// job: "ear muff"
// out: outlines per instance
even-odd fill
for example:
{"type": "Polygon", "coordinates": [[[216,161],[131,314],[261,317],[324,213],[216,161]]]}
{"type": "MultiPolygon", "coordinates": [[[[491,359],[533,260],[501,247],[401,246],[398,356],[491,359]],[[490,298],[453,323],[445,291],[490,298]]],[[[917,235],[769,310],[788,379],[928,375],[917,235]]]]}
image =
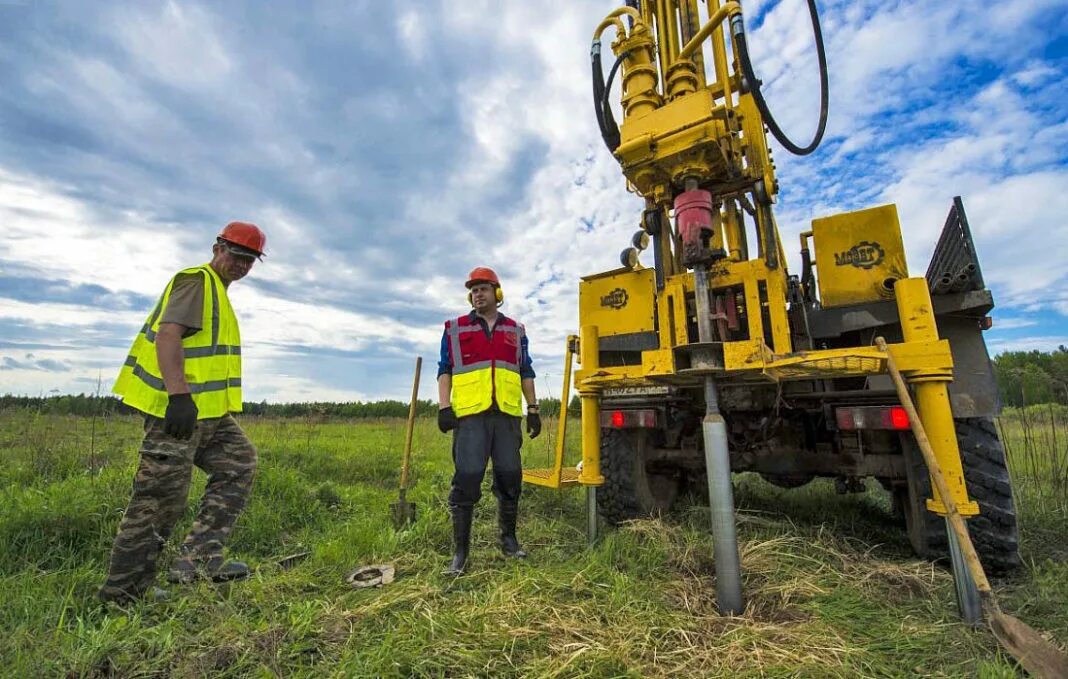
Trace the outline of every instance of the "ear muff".
{"type": "MultiPolygon", "coordinates": [[[[501,287],[497,286],[495,289],[495,298],[498,306],[502,304],[504,300],[504,295],[503,291],[501,287]]],[[[467,300],[469,305],[473,306],[473,297],[471,291],[467,295],[467,300]]]]}

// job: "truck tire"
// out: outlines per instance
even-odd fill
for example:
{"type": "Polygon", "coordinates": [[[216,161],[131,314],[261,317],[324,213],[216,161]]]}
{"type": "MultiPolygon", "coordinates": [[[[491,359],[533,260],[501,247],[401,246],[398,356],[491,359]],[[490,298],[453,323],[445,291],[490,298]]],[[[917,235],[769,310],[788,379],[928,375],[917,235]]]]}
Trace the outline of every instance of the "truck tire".
{"type": "Polygon", "coordinates": [[[610,524],[615,525],[628,520],[657,516],[669,512],[678,494],[680,479],[677,473],[657,473],[650,471],[646,457],[647,443],[651,435],[647,429],[601,429],[601,471],[605,479],[604,485],[598,488],[596,494],[599,513],[610,524]]]}
{"type": "MultiPolygon", "coordinates": [[[[985,570],[992,575],[1006,574],[1020,566],[1018,526],[1011,485],[1003,448],[992,420],[985,418],[959,418],[955,422],[967,488],[971,498],[979,504],[980,514],[967,520],[969,531],[985,570]]],[[[898,491],[898,499],[904,511],[906,527],[913,550],[921,557],[936,560],[948,558],[948,549],[945,519],[926,510],[926,499],[931,498],[931,484],[927,468],[913,438],[906,435],[904,449],[908,483],[898,491]]]]}
{"type": "Polygon", "coordinates": [[[781,474],[761,473],[760,476],[767,482],[784,489],[793,489],[802,487],[810,482],[815,478],[815,474],[806,474],[802,473],[790,474],[781,474]]]}

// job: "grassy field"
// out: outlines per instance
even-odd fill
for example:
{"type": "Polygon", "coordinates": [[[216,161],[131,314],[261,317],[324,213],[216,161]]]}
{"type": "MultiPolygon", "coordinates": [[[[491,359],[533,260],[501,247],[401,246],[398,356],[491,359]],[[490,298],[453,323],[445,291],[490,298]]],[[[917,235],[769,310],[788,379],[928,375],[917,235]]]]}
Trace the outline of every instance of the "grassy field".
{"type": "MultiPolygon", "coordinates": [[[[525,562],[506,561],[495,551],[495,508],[488,487],[477,516],[471,572],[455,581],[440,574],[450,553],[451,537],[445,501],[450,473],[448,441],[429,419],[417,421],[412,499],[419,504],[419,519],[411,529],[397,534],[389,523],[405,422],[399,420],[343,422],[245,418],[243,424],[260,451],[260,468],[251,502],[234,533],[231,551],[259,568],[249,582],[176,588],[167,602],[138,604],[125,611],[96,603],[94,596],[131,483],[141,426],[134,418],[64,418],[25,410],[0,412],[0,489],[0,675],[18,677],[377,676],[591,676],[1016,676],[1015,667],[985,631],[971,631],[957,622],[950,574],[913,557],[881,491],[840,497],[827,482],[785,492],[746,475],[736,478],[746,614],[733,619],[716,614],[707,510],[689,503],[665,521],[644,521],[604,532],[595,548],[585,546],[583,494],[527,488],[521,512],[520,537],[533,556],[525,562]],[[397,582],[383,589],[349,589],[342,577],[357,565],[385,562],[397,567],[397,582]],[[312,554],[286,571],[273,561],[304,549],[312,554]]],[[[1068,641],[1068,428],[1062,411],[1033,409],[1007,417],[1001,422],[1010,447],[1022,527],[1025,567],[1016,578],[995,582],[1004,608],[1063,643],[1068,641]]],[[[529,466],[545,466],[548,435],[525,447],[529,466]]],[[[199,499],[204,477],[198,471],[190,500],[199,499]]],[[[178,531],[189,528],[192,503],[178,531]]]]}

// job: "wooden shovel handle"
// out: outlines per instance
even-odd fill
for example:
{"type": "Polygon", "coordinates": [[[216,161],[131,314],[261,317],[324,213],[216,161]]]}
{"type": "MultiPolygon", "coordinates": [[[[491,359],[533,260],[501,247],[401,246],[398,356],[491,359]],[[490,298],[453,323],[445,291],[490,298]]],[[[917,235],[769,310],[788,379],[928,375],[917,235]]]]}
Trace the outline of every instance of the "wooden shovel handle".
{"type": "Polygon", "coordinates": [[[413,435],[414,423],[416,412],[422,360],[421,356],[417,356],[414,380],[411,400],[406,428],[406,436],[402,464],[400,486],[402,498],[408,486],[409,469],[409,465],[413,435]]]}
{"type": "Polygon", "coordinates": [[[897,367],[884,339],[878,336],[875,341],[877,346],[886,356],[887,368],[894,382],[900,402],[907,412],[911,428],[914,434],[933,481],[947,510],[947,518],[959,541],[965,561],[979,591],[986,595],[990,595],[991,589],[963,519],[949,491],[948,485],[936,458],[904,379],[897,367]]]}

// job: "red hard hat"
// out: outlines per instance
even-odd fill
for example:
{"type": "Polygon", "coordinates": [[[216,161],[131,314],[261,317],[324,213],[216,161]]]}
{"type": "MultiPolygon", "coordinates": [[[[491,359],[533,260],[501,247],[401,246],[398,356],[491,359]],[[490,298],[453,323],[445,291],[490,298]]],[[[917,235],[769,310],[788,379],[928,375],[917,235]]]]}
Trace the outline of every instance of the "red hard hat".
{"type": "Polygon", "coordinates": [[[217,237],[250,250],[258,256],[262,256],[266,245],[266,236],[259,227],[251,223],[234,221],[226,225],[217,237]]]}
{"type": "Polygon", "coordinates": [[[474,285],[481,282],[491,283],[496,287],[500,287],[500,283],[497,274],[491,269],[487,267],[475,267],[470,273],[467,281],[465,285],[469,289],[474,285]]]}

